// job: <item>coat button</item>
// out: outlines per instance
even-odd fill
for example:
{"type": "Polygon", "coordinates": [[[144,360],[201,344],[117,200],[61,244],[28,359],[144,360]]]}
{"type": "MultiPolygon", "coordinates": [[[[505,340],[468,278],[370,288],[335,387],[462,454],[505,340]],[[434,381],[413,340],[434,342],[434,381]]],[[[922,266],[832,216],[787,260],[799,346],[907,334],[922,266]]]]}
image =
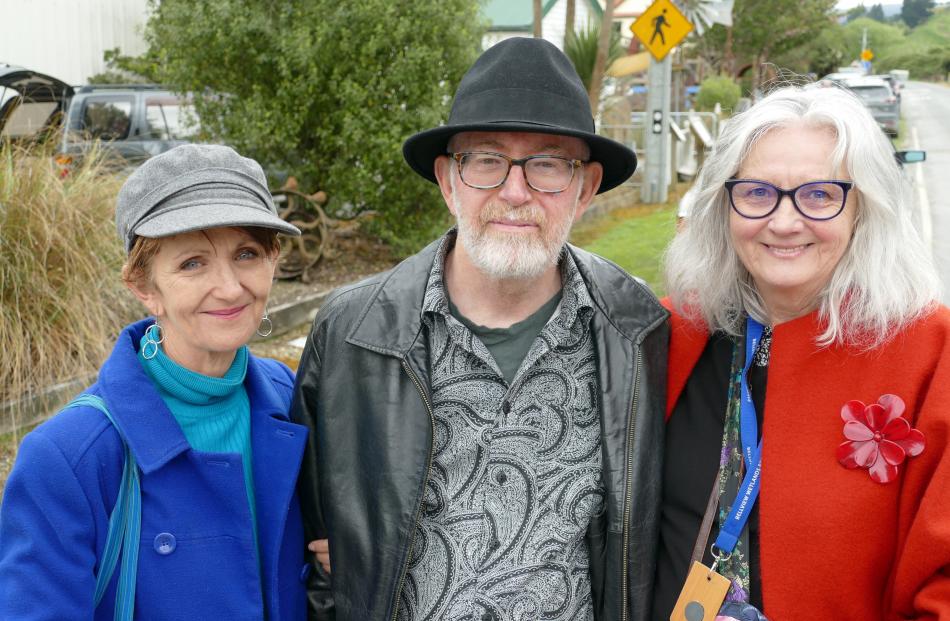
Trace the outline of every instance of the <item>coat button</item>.
{"type": "Polygon", "coordinates": [[[497,537],[493,537],[489,544],[489,547],[491,551],[495,551],[501,547],[501,543],[499,539],[497,537]]]}
{"type": "Polygon", "coordinates": [[[299,579],[301,583],[306,583],[313,567],[311,563],[305,563],[301,569],[299,573],[299,579]]]}
{"type": "Polygon", "coordinates": [[[153,542],[153,546],[156,552],[161,555],[168,555],[175,551],[177,545],[176,538],[171,533],[163,532],[156,536],[153,542]]]}
{"type": "MultiPolygon", "coordinates": [[[[502,408],[504,414],[509,414],[511,410],[511,406],[509,402],[507,402],[507,401],[503,403],[502,408]]],[[[485,614],[489,614],[491,613],[487,613],[485,614]]]]}
{"type": "Polygon", "coordinates": [[[481,617],[481,621],[492,621],[494,620],[494,616],[491,611],[487,611],[482,613],[481,617]]]}

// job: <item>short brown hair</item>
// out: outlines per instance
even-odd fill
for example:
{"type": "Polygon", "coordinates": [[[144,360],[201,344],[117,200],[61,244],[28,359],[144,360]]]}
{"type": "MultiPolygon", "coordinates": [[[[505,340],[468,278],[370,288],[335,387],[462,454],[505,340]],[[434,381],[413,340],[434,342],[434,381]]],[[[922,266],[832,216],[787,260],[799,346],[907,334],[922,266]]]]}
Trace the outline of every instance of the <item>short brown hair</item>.
{"type": "MultiPolygon", "coordinates": [[[[151,265],[160,248],[164,238],[150,238],[137,236],[132,245],[125,264],[122,269],[122,279],[127,284],[140,286],[148,282],[151,276],[151,265]]],[[[281,244],[276,230],[262,227],[242,226],[237,228],[245,232],[261,245],[268,256],[276,258],[279,253],[281,244]]]]}

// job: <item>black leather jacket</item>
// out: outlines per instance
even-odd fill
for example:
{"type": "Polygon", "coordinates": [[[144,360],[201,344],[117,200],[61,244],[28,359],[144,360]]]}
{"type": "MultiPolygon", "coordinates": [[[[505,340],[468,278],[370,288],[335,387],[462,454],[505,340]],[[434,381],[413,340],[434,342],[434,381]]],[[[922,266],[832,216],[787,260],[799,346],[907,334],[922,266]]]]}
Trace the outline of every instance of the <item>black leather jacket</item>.
{"type": "MultiPolygon", "coordinates": [[[[395,619],[396,605],[405,577],[432,457],[433,419],[428,381],[428,359],[421,312],[425,286],[436,255],[437,241],[391,270],[333,293],[317,315],[300,364],[291,417],[310,428],[299,484],[307,540],[329,537],[333,580],[317,569],[310,577],[311,618],[362,621],[395,619]]],[[[597,620],[646,621],[650,610],[658,529],[668,336],[667,313],[646,286],[606,260],[569,246],[596,307],[592,320],[601,388],[605,513],[594,519],[587,534],[595,615],[597,620]]]]}

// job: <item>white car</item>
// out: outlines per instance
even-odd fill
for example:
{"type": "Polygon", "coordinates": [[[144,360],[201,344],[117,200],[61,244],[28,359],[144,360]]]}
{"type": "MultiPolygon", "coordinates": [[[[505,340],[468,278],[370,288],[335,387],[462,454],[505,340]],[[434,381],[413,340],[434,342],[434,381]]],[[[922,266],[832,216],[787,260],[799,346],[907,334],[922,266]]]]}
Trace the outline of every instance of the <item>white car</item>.
{"type": "Polygon", "coordinates": [[[874,77],[854,77],[841,80],[838,84],[856,94],[869,109],[877,122],[888,135],[896,136],[899,130],[900,108],[899,100],[891,89],[890,85],[882,79],[874,77]]]}

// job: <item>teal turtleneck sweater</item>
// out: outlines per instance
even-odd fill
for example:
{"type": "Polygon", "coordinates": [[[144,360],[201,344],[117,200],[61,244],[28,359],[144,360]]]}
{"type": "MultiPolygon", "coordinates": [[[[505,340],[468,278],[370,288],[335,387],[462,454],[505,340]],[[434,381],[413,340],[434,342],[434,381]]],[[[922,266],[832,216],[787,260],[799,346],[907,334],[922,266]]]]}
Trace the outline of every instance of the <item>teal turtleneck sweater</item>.
{"type": "Polygon", "coordinates": [[[257,538],[256,507],[252,468],[252,455],[250,439],[250,407],[244,383],[247,368],[248,352],[246,346],[238,348],[232,365],[222,378],[208,376],[189,370],[170,359],[160,347],[154,358],[146,359],[142,356],[145,340],[143,336],[138,355],[139,361],[156,386],[165,403],[180,426],[186,439],[194,450],[205,452],[238,453],[242,458],[245,483],[256,544],[257,538]]]}

